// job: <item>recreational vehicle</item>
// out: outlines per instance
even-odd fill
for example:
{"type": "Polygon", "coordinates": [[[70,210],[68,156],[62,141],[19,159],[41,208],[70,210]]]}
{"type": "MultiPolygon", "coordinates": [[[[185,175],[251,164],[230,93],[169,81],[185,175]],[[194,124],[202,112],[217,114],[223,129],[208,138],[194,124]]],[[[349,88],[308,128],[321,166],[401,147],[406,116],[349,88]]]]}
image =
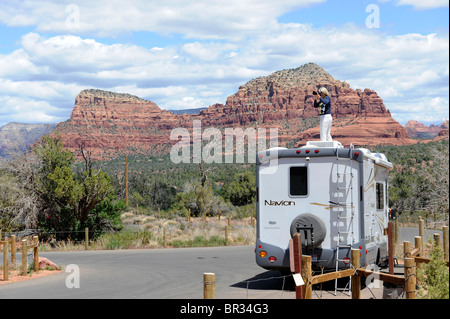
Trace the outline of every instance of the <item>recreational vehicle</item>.
{"type": "Polygon", "coordinates": [[[338,269],[349,267],[351,249],[359,249],[361,254],[361,265],[379,264],[388,258],[388,241],[386,233],[388,222],[388,172],[392,165],[382,153],[375,154],[364,148],[344,147],[338,141],[326,142],[309,142],[304,146],[297,149],[274,148],[258,153],[256,163],[257,201],[257,224],[256,259],[257,264],[265,269],[282,271],[290,269],[289,241],[297,231],[302,237],[302,254],[312,256],[313,267],[317,269],[338,269]]]}

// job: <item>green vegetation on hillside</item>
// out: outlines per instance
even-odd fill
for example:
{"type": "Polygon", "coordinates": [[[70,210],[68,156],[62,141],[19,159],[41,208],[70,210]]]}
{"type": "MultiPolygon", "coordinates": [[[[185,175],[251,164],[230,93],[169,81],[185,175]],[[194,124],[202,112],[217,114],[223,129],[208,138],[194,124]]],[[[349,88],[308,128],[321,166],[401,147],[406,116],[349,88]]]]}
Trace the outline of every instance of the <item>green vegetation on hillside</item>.
{"type": "Polygon", "coordinates": [[[448,220],[449,208],[449,141],[441,141],[443,142],[420,143],[407,146],[384,146],[371,150],[385,154],[394,167],[390,174],[389,204],[392,209],[395,209],[404,216],[413,216],[432,214],[439,216],[442,219],[448,220]]]}
{"type": "MultiPolygon", "coordinates": [[[[88,227],[98,235],[107,230],[118,230],[122,228],[120,214],[126,210],[125,201],[125,156],[102,162],[91,161],[89,152],[81,149],[85,160],[75,164],[73,155],[63,148],[57,139],[44,138],[32,153],[2,160],[0,164],[0,227],[3,231],[15,231],[27,228],[40,228],[49,232],[78,231],[88,227]]],[[[129,157],[128,189],[129,199],[128,209],[135,209],[146,215],[160,214],[164,218],[186,217],[190,211],[191,216],[214,216],[219,213],[239,218],[250,217],[256,200],[255,164],[200,164],[172,163],[169,156],[152,157],[137,155],[129,157]]],[[[448,220],[448,141],[406,146],[378,146],[370,151],[384,153],[394,165],[390,175],[389,206],[405,215],[434,213],[448,220]]]]}

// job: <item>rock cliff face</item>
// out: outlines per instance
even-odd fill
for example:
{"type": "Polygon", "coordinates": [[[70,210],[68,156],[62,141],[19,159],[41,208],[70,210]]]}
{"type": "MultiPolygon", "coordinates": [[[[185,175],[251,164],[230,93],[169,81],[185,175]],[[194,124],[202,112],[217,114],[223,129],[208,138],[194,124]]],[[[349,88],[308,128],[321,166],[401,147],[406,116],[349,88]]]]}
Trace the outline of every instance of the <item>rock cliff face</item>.
{"type": "Polygon", "coordinates": [[[434,138],[441,135],[442,130],[444,135],[446,129],[448,132],[449,124],[449,120],[443,122],[440,126],[433,125],[427,126],[423,124],[416,121],[410,121],[405,125],[405,129],[407,130],[409,137],[413,138],[417,138],[426,139],[434,138]]]}
{"type": "Polygon", "coordinates": [[[65,146],[75,152],[82,146],[93,151],[93,156],[97,158],[102,156],[109,157],[124,153],[131,153],[135,152],[147,154],[164,152],[170,144],[169,134],[172,129],[176,127],[184,126],[189,119],[188,115],[176,115],[160,108],[154,103],[129,94],[116,93],[99,90],[82,90],[75,99],[75,105],[69,120],[59,124],[54,133],[60,134],[65,146]]]}
{"type": "Polygon", "coordinates": [[[228,98],[225,105],[217,104],[200,113],[212,124],[236,124],[245,125],[260,120],[264,123],[273,120],[304,118],[309,118],[317,116],[318,112],[313,106],[314,98],[312,92],[323,86],[327,88],[332,98],[332,117],[355,116],[386,117],[392,117],[385,107],[382,100],[377,93],[369,89],[363,91],[351,89],[348,83],[336,80],[321,67],[313,63],[310,63],[295,69],[278,71],[268,76],[255,79],[240,87],[238,92],[228,98]]]}
{"type": "Polygon", "coordinates": [[[93,151],[93,155],[98,158],[102,156],[109,157],[125,153],[159,154],[168,152],[176,140],[170,140],[170,134],[174,128],[186,128],[192,133],[193,120],[201,120],[202,128],[213,127],[220,129],[239,127],[270,128],[278,128],[279,145],[291,147],[304,144],[309,140],[319,138],[318,117],[318,110],[314,109],[312,92],[322,86],[327,88],[332,99],[332,109],[334,121],[332,132],[333,137],[345,145],[374,145],[378,144],[401,145],[414,143],[400,124],[393,119],[376,92],[369,89],[361,90],[353,90],[348,83],[336,80],[318,65],[311,63],[295,69],[278,71],[268,76],[255,79],[240,87],[238,91],[227,99],[226,104],[215,104],[197,114],[176,114],[159,108],[155,103],[127,94],[114,93],[98,90],[83,90],[76,98],[74,108],[70,119],[60,124],[55,131],[60,134],[65,145],[75,152],[81,144],[93,151]]]}

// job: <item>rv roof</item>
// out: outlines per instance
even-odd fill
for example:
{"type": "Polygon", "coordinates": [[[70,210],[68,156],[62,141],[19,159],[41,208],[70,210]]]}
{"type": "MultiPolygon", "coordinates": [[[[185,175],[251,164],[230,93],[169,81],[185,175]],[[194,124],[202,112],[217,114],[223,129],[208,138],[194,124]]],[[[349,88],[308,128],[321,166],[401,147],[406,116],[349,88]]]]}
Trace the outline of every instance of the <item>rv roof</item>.
{"type": "Polygon", "coordinates": [[[308,141],[305,146],[304,146],[301,148],[314,146],[316,147],[325,148],[343,148],[342,144],[340,142],[336,141],[308,141]]]}

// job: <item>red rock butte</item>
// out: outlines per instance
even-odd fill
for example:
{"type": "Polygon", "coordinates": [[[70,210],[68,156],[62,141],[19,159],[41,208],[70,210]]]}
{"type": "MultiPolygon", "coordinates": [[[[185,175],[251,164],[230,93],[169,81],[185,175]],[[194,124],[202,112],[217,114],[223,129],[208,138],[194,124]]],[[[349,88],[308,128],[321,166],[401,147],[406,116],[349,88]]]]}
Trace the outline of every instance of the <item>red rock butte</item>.
{"type": "Polygon", "coordinates": [[[408,137],[408,133],[403,126],[394,120],[376,92],[367,88],[363,90],[352,89],[348,83],[336,80],[321,67],[313,63],[309,63],[298,68],[279,71],[267,76],[254,79],[239,88],[238,92],[228,97],[225,104],[215,104],[195,115],[180,115],[161,109],[154,103],[129,94],[116,93],[99,90],[82,90],[75,99],[75,105],[70,119],[59,124],[52,134],[59,134],[65,146],[74,151],[82,144],[91,151],[95,158],[108,158],[122,154],[136,154],[159,155],[169,153],[172,145],[178,141],[169,139],[173,128],[187,128],[191,133],[194,120],[201,120],[202,129],[213,127],[223,130],[227,128],[278,128],[279,146],[295,147],[303,145],[309,140],[319,140],[319,129],[318,110],[313,107],[313,91],[323,86],[328,89],[332,102],[333,125],[332,130],[333,139],[340,141],[343,145],[370,146],[381,144],[388,145],[404,145],[417,143],[408,137]]]}

